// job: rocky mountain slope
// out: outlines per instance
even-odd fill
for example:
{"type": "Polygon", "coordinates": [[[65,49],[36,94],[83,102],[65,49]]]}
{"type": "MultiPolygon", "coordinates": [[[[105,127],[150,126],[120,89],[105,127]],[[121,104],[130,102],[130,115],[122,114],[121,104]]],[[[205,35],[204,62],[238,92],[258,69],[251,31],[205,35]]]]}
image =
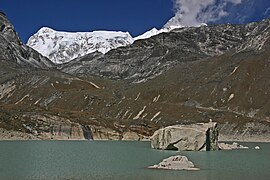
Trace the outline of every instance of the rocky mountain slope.
{"type": "Polygon", "coordinates": [[[253,23],[246,25],[221,25],[194,27],[182,28],[173,30],[167,33],[163,33],[148,39],[136,41],[135,43],[127,47],[120,48],[111,51],[104,55],[98,54],[94,54],[76,59],[61,67],[61,70],[68,73],[78,75],[82,74],[83,76],[90,75],[95,75],[105,77],[112,79],[124,79],[135,83],[147,81],[156,77],[180,63],[185,63],[221,55],[227,52],[239,53],[242,51],[259,50],[269,36],[269,19],[258,23],[253,23]]]}
{"type": "Polygon", "coordinates": [[[49,68],[54,67],[54,64],[49,60],[34,50],[28,47],[22,43],[22,42],[15,31],[13,26],[8,20],[5,14],[1,12],[0,13],[0,52],[1,50],[0,56],[0,60],[3,61],[7,61],[17,63],[24,66],[39,68],[45,69],[49,68]]]}
{"type": "MultiPolygon", "coordinates": [[[[163,33],[145,40],[140,40],[127,47],[121,47],[104,54],[95,52],[62,65],[59,70],[52,68],[48,70],[37,68],[31,70],[11,58],[1,61],[0,72],[4,75],[0,77],[0,137],[8,139],[15,137],[38,139],[131,139],[135,140],[147,138],[157,129],[169,125],[216,121],[222,138],[228,140],[236,139],[241,140],[270,140],[270,104],[269,89],[270,46],[269,31],[270,23],[268,19],[263,21],[246,25],[221,25],[204,27],[176,29],[168,33],[163,33]]],[[[4,49],[0,53],[1,58],[4,54],[13,54],[4,49]]],[[[12,39],[9,43],[14,43],[12,39]]]]}
{"type": "Polygon", "coordinates": [[[50,28],[42,27],[37,33],[30,37],[27,43],[28,46],[36,50],[40,53],[48,58],[52,61],[57,64],[68,62],[73,59],[83,56],[90,53],[96,52],[100,52],[104,54],[110,50],[122,46],[126,46],[133,43],[133,39],[128,32],[101,31],[87,32],[76,32],[76,33],[56,31],[50,28]]]}

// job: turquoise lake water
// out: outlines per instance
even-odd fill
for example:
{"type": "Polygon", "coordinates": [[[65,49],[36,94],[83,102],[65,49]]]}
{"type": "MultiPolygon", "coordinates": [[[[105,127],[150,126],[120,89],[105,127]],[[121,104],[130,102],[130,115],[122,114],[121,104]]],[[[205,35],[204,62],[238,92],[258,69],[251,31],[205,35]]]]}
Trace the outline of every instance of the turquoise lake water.
{"type": "Polygon", "coordinates": [[[186,152],[164,151],[154,150],[150,148],[150,142],[138,142],[88,141],[4,141],[0,143],[0,179],[7,180],[12,179],[16,180],[31,179],[75,179],[113,179],[118,180],[127,179],[168,180],[172,179],[191,180],[255,180],[270,180],[270,143],[241,143],[253,149],[257,144],[262,148],[258,150],[251,149],[247,150],[223,151],[203,152],[186,152]],[[150,165],[156,164],[163,159],[173,155],[179,154],[187,156],[195,165],[201,169],[200,171],[177,171],[149,169],[145,168],[150,165]]]}

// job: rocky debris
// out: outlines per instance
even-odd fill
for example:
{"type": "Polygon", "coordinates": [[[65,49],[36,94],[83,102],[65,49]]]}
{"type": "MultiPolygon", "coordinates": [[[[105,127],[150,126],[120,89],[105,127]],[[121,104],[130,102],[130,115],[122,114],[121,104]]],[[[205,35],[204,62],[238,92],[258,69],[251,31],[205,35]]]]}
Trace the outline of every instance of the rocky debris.
{"type": "Polygon", "coordinates": [[[41,139],[61,140],[83,140],[85,139],[82,128],[81,128],[79,124],[65,125],[58,125],[55,123],[56,124],[51,127],[51,132],[47,133],[42,133],[39,135],[43,138],[41,139]]]}
{"type": "Polygon", "coordinates": [[[217,123],[213,122],[207,123],[201,123],[186,125],[179,125],[169,126],[155,131],[153,135],[150,139],[151,139],[151,147],[155,149],[172,150],[176,150],[183,151],[181,150],[192,151],[203,151],[218,150],[218,138],[217,123]]]}
{"type": "Polygon", "coordinates": [[[8,130],[0,128],[0,140],[38,140],[40,139],[31,134],[27,133],[21,132],[10,130],[8,130]]]}
{"type": "Polygon", "coordinates": [[[240,127],[237,122],[231,123],[226,122],[228,123],[221,124],[220,123],[218,127],[219,133],[219,141],[228,141],[235,142],[233,141],[242,142],[270,142],[270,123],[268,122],[251,122],[243,123],[240,127]]]}
{"type": "MultiPolygon", "coordinates": [[[[15,119],[10,122],[15,126],[15,122],[18,126],[16,130],[7,130],[0,127],[0,139],[5,140],[31,140],[29,139],[38,140],[113,140],[134,141],[145,140],[147,137],[131,131],[123,131],[121,132],[107,127],[92,125],[82,125],[78,123],[72,122],[69,119],[47,114],[41,115],[33,115],[25,114],[20,117],[15,114],[15,119]]],[[[5,122],[4,116],[0,116],[0,122],[5,122]]]]}
{"type": "Polygon", "coordinates": [[[43,115],[36,115],[24,116],[30,119],[34,122],[34,126],[33,123],[31,123],[23,124],[23,126],[29,134],[32,134],[38,138],[44,140],[84,140],[85,138],[84,134],[84,130],[80,124],[72,122],[68,119],[60,117],[47,114],[43,115]]]}
{"type": "Polygon", "coordinates": [[[250,148],[239,144],[235,142],[234,142],[231,144],[223,143],[219,143],[218,145],[220,150],[229,150],[244,149],[248,149],[250,148]]]}
{"type": "Polygon", "coordinates": [[[192,162],[188,160],[188,158],[184,156],[178,155],[177,156],[173,156],[165,159],[163,161],[156,165],[150,166],[147,168],[152,169],[158,169],[175,170],[201,170],[198,168],[196,168],[192,162]]]}
{"type": "Polygon", "coordinates": [[[90,128],[93,135],[93,140],[121,140],[121,134],[118,132],[112,129],[100,126],[91,126],[90,128]]]}
{"type": "Polygon", "coordinates": [[[124,135],[123,136],[122,140],[127,141],[139,141],[141,139],[139,135],[137,133],[133,132],[126,132],[122,134],[124,135]]]}
{"type": "Polygon", "coordinates": [[[131,141],[142,141],[147,139],[148,137],[129,130],[127,131],[122,132],[114,130],[110,128],[106,128],[101,126],[95,126],[91,125],[89,129],[90,129],[93,139],[94,140],[114,140],[131,141]]]}
{"type": "Polygon", "coordinates": [[[260,150],[260,147],[259,146],[255,146],[254,150],[255,149],[256,150],[260,150]]]}

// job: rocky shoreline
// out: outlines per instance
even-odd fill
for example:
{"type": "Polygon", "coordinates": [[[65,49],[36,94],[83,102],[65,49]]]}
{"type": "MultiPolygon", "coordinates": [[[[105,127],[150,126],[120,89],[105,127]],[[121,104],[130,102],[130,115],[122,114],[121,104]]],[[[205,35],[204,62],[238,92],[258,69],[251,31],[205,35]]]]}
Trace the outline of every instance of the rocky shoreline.
{"type": "Polygon", "coordinates": [[[148,141],[149,137],[137,133],[129,130],[122,133],[120,133],[111,129],[95,126],[91,126],[87,132],[83,126],[81,130],[79,127],[67,128],[63,126],[62,125],[61,130],[65,129],[66,131],[64,132],[60,131],[55,127],[52,132],[44,132],[37,134],[15,131],[11,130],[7,130],[0,128],[0,141],[5,141],[5,140],[9,141],[22,140],[66,140],[94,140],[101,141],[105,140],[122,141],[148,141]],[[72,130],[76,130],[76,133],[72,132],[72,130]]]}
{"type": "Polygon", "coordinates": [[[220,134],[219,141],[224,142],[263,142],[270,143],[270,139],[269,135],[268,137],[264,135],[258,136],[260,135],[255,136],[243,137],[229,136],[225,136],[221,135],[220,134]]]}
{"type": "MultiPolygon", "coordinates": [[[[0,128],[0,141],[10,141],[10,140],[14,141],[19,140],[85,140],[87,139],[77,138],[71,139],[60,137],[52,139],[48,137],[38,137],[32,134],[23,132],[8,130],[7,130],[0,128]]],[[[244,137],[240,137],[224,135],[220,134],[219,137],[218,141],[221,142],[259,142],[270,143],[270,136],[260,135],[244,137]]],[[[139,136],[137,133],[133,132],[126,132],[122,138],[120,139],[114,139],[104,136],[99,136],[98,141],[107,140],[112,140],[131,141],[150,141],[150,137],[144,136],[139,136]]]]}
{"type": "Polygon", "coordinates": [[[0,141],[11,140],[42,140],[30,134],[16,131],[5,130],[5,129],[0,128],[0,141]]]}

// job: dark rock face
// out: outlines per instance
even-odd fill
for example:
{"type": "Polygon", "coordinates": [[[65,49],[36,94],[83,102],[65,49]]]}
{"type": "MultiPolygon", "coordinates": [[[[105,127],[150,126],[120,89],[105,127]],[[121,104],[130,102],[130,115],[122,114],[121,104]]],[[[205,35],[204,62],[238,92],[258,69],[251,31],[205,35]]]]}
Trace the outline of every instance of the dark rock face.
{"type": "Polygon", "coordinates": [[[5,15],[4,13],[0,13],[0,60],[6,60],[10,62],[11,61],[19,64],[25,67],[32,67],[46,69],[54,67],[54,64],[49,60],[38,53],[34,50],[28,47],[23,44],[13,26],[9,21],[5,15]]]}
{"type": "Polygon", "coordinates": [[[110,51],[110,52],[104,55],[94,54],[76,59],[62,67],[62,71],[72,74],[96,75],[106,77],[112,79],[124,79],[133,82],[143,82],[149,79],[153,79],[164,72],[181,63],[186,63],[224,54],[229,51],[236,53],[249,50],[258,50],[269,37],[269,19],[258,23],[253,23],[246,25],[225,25],[203,26],[196,28],[192,27],[188,28],[177,29],[171,32],[161,34],[145,40],[140,40],[129,46],[110,51]]]}
{"type": "Polygon", "coordinates": [[[13,42],[16,44],[21,44],[21,40],[19,39],[18,35],[15,31],[13,26],[8,20],[5,14],[4,13],[0,13],[0,28],[1,36],[4,36],[8,41],[13,42]]]}

